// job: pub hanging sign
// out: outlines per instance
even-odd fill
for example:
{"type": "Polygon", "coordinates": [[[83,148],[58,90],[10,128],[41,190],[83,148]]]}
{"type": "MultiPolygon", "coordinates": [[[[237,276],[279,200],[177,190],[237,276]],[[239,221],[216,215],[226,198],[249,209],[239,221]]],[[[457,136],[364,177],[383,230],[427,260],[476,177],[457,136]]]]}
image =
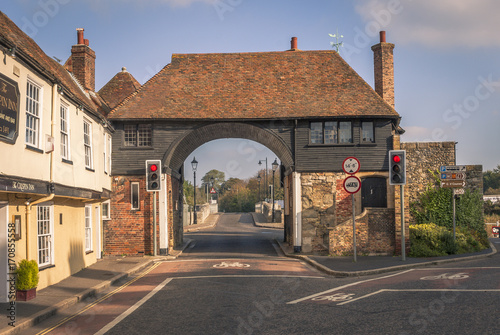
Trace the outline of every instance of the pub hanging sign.
{"type": "Polygon", "coordinates": [[[8,143],[15,144],[18,134],[19,109],[20,107],[19,101],[20,97],[19,90],[17,82],[14,81],[0,73],[0,140],[8,143]]]}

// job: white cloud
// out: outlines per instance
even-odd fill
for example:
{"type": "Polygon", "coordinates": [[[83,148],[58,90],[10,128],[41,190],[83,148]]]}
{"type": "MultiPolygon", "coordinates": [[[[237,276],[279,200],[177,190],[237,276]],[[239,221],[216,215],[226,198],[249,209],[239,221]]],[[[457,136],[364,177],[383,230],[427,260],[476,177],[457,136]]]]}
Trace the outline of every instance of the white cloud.
{"type": "Polygon", "coordinates": [[[431,47],[455,47],[472,48],[494,46],[500,46],[500,21],[497,17],[497,13],[500,12],[500,1],[496,0],[437,0],[392,0],[388,1],[382,0],[359,0],[356,9],[366,23],[377,23],[384,30],[388,30],[388,41],[396,43],[417,43],[431,47]]]}

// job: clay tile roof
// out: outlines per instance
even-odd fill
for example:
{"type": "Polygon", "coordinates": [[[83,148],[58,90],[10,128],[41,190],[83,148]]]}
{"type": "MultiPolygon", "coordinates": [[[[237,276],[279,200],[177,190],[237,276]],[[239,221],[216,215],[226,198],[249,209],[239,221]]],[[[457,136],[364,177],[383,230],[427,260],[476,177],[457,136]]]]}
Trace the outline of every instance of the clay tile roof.
{"type": "Polygon", "coordinates": [[[38,68],[46,76],[52,81],[59,84],[65,89],[65,93],[76,100],[83,105],[90,111],[97,115],[102,113],[106,106],[102,106],[91,99],[72,76],[67,72],[63,66],[50,57],[46,55],[38,45],[2,12],[0,10],[0,43],[4,43],[16,47],[16,56],[27,60],[33,66],[38,68]]]}
{"type": "Polygon", "coordinates": [[[108,106],[112,109],[119,105],[122,101],[141,87],[140,83],[124,68],[122,68],[122,71],[118,73],[104,86],[98,92],[101,97],[107,102],[108,106]]]}
{"type": "Polygon", "coordinates": [[[109,114],[110,119],[239,119],[314,118],[343,117],[379,117],[399,119],[398,113],[389,105],[334,51],[288,51],[276,52],[210,54],[173,54],[171,63],[163,69],[109,114]]]}

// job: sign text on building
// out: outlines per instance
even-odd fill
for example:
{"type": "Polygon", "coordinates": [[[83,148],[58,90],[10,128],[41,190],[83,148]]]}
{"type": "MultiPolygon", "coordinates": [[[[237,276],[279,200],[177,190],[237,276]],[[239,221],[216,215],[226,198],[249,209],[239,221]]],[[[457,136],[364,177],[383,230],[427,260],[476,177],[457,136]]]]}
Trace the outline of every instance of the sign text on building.
{"type": "Polygon", "coordinates": [[[14,144],[18,135],[19,105],[19,89],[17,83],[0,73],[0,140],[14,144]]]}

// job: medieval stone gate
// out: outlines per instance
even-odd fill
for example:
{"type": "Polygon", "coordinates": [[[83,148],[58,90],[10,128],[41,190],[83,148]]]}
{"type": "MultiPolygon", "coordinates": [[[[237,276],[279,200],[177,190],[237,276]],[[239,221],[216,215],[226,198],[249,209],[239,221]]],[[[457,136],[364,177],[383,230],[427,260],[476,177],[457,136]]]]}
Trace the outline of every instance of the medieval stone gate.
{"type": "Polygon", "coordinates": [[[392,45],[383,38],[374,48],[376,85],[374,90],[335,51],[302,51],[297,48],[297,41],[293,37],[291,50],[283,52],[208,54],[173,54],[171,62],[150,80],[113,109],[108,116],[116,130],[113,136],[113,179],[112,218],[105,226],[105,252],[109,254],[148,254],[152,252],[152,196],[144,190],[144,160],[161,158],[163,167],[163,191],[159,198],[158,227],[159,245],[162,252],[182,244],[182,190],[184,162],[196,148],[212,140],[226,138],[241,138],[256,141],[271,149],[280,160],[285,172],[285,227],[287,241],[298,251],[327,251],[344,254],[349,248],[348,231],[351,204],[350,196],[342,188],[343,179],[342,162],[347,156],[355,156],[362,162],[358,177],[383,186],[385,201],[371,207],[369,197],[358,193],[361,250],[370,253],[393,253],[397,246],[397,234],[395,214],[396,192],[388,184],[388,151],[399,147],[400,117],[394,109],[393,66],[392,45]]]}

